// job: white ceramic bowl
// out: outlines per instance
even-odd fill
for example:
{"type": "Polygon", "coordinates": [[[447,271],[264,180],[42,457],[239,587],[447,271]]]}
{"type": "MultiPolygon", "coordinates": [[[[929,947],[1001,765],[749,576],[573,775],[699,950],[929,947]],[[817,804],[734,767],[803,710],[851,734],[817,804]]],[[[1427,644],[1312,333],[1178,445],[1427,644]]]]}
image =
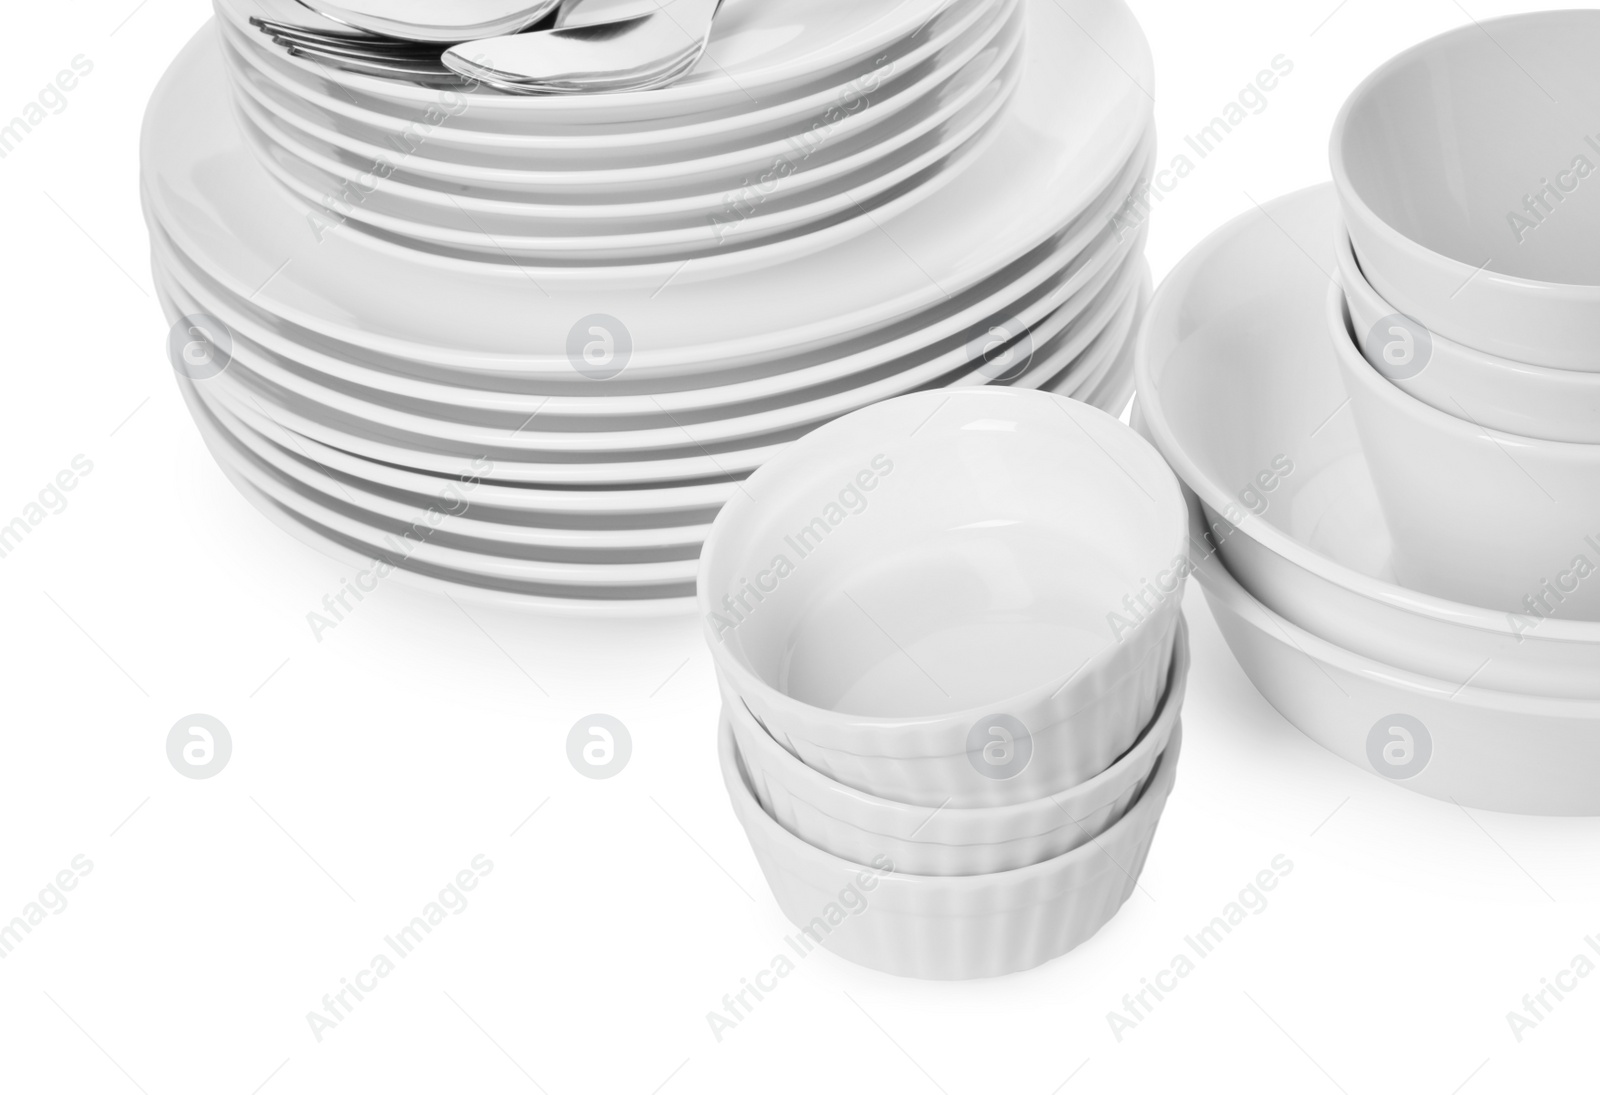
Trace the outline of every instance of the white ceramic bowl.
{"type": "MultiPolygon", "coordinates": [[[[1325,296],[1339,217],[1332,186],[1323,185],[1281,198],[1224,226],[1193,250],[1169,275],[1151,305],[1136,351],[1138,421],[1187,485],[1200,495],[1228,567],[1254,597],[1305,630],[1369,658],[1440,680],[1537,695],[1600,698],[1600,625],[1541,614],[1511,614],[1419,593],[1395,581],[1390,534],[1369,473],[1325,322],[1325,296]]],[[[1567,607],[1540,590],[1554,613],[1567,607]]]]}
{"type": "Polygon", "coordinates": [[[1492,355],[1547,367],[1600,371],[1600,181],[1588,179],[1600,162],[1600,136],[1586,106],[1600,100],[1600,10],[1568,10],[1517,15],[1466,25],[1405,51],[1379,68],[1352,93],[1335,122],[1331,142],[1332,171],[1354,248],[1371,283],[1396,312],[1413,317],[1433,333],[1492,355]]]}
{"type": "Polygon", "coordinates": [[[1095,934],[1118,910],[1136,886],[1175,778],[1181,735],[1175,735],[1144,792],[1122,818],[1093,841],[1064,854],[1027,867],[997,873],[947,877],[906,874],[887,858],[867,867],[811,846],[767,815],[753,793],[729,724],[724,720],[719,735],[719,754],[723,776],[733,807],[782,912],[799,930],[791,940],[801,954],[819,945],[859,965],[902,976],[948,980],[990,977],[1029,969],[1064,954],[1095,934]]]}
{"type": "Polygon", "coordinates": [[[810,768],[776,742],[737,697],[724,700],[723,720],[731,724],[749,782],[766,812],[801,839],[836,856],[866,865],[885,855],[904,873],[927,875],[972,875],[1012,870],[1058,856],[1095,839],[1122,818],[1142,790],[1179,723],[1189,664],[1186,632],[1181,628],[1167,690],[1154,720],[1134,745],[1104,772],[1057,795],[1014,806],[968,809],[912,806],[858,792],[810,768]]]}
{"type": "Polygon", "coordinates": [[[1438,410],[1494,430],[1540,439],[1592,444],[1600,443],[1600,373],[1536,366],[1489,355],[1431,333],[1415,319],[1398,314],[1371,286],[1360,268],[1347,235],[1341,232],[1337,248],[1340,279],[1360,348],[1371,365],[1406,392],[1438,410]]]}
{"type": "Polygon", "coordinates": [[[1493,431],[1428,406],[1388,381],[1367,362],[1353,341],[1342,291],[1334,284],[1325,295],[1326,321],[1374,482],[1394,539],[1396,572],[1406,586],[1441,597],[1517,614],[1550,582],[1574,585],[1561,607],[1564,618],[1600,621],[1600,573],[1583,576],[1600,548],[1600,446],[1548,441],[1493,431]]]}
{"type": "Polygon", "coordinates": [[[1010,805],[1056,793],[1103,770],[1132,743],[1153,714],[1167,677],[1181,600],[1185,528],[1177,481],[1152,447],[1107,414],[1056,395],[1012,388],[976,387],[914,394],[874,405],[821,427],[760,468],[719,514],[702,554],[698,585],[705,630],[725,692],[741,697],[774,735],[812,767],[868,793],[917,805],[1010,805]]]}
{"type": "Polygon", "coordinates": [[[1192,510],[1196,558],[1195,574],[1227,643],[1252,683],[1275,709],[1304,734],[1347,761],[1418,792],[1469,807],[1540,815],[1600,815],[1600,702],[1548,699],[1461,685],[1404,671],[1350,652],[1297,627],[1250,596],[1211,549],[1197,504],[1192,510]]]}

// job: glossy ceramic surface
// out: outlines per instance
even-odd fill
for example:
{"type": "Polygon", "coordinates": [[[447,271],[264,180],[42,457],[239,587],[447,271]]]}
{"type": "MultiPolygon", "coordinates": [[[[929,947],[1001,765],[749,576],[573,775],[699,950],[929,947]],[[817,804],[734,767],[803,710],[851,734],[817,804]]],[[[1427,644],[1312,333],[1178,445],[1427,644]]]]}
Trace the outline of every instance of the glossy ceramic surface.
{"type": "Polygon", "coordinates": [[[1150,784],[1124,817],[1092,842],[1032,866],[997,873],[947,877],[904,874],[887,858],[869,867],[836,857],[792,835],[760,807],[739,757],[731,728],[724,722],[719,735],[719,757],[730,800],[781,911],[798,928],[797,945],[807,949],[819,945],[861,965],[902,976],[945,980],[990,977],[1032,968],[1062,955],[1094,935],[1118,910],[1137,884],[1176,775],[1180,742],[1175,739],[1161,759],[1150,784]],[[843,904],[857,915],[839,916],[843,904]]]}
{"type": "MultiPolygon", "coordinates": [[[[389,245],[349,226],[324,232],[261,171],[228,120],[213,41],[203,32],[176,64],[154,97],[145,135],[146,191],[152,213],[178,246],[232,294],[307,330],[379,353],[450,360],[466,367],[573,377],[564,348],[574,321],[598,311],[617,316],[632,333],[631,374],[776,349],[799,354],[835,338],[873,331],[965,291],[1052,238],[1104,193],[1146,134],[1148,103],[1123,73],[1095,51],[1070,67],[1031,65],[988,149],[939,194],[847,243],[815,232],[795,248],[762,249],[777,261],[732,278],[725,259],[706,259],[626,278],[458,261],[389,245]],[[782,301],[785,315],[773,316],[774,301],[782,301]]],[[[1071,24],[1044,0],[1029,0],[1029,50],[1069,47],[1071,24]]],[[[1130,17],[1124,29],[1129,55],[1147,54],[1130,17]]]]}
{"type": "Polygon", "coordinates": [[[885,855],[902,871],[913,874],[968,875],[1012,870],[1055,857],[1101,836],[1135,802],[1178,726],[1187,677],[1188,655],[1186,634],[1181,628],[1167,690],[1155,718],[1133,746],[1105,771],[1057,795],[1013,806],[969,809],[914,806],[858,792],[811,769],[775,741],[737,697],[724,700],[723,720],[731,725],[750,784],[766,812],[807,843],[863,865],[885,855]]]}
{"type": "Polygon", "coordinates": [[[1600,130],[1583,105],[1600,99],[1600,11],[1574,10],[1517,15],[1466,25],[1407,50],[1380,67],[1350,95],[1334,126],[1331,143],[1332,168],[1348,228],[1367,278],[1395,311],[1413,317],[1432,332],[1485,353],[1541,366],[1600,371],[1600,213],[1600,186],[1586,181],[1600,164],[1600,130]]]}
{"type": "Polygon", "coordinates": [[[1600,785],[1592,777],[1600,762],[1600,702],[1550,699],[1490,690],[1419,675],[1350,652],[1300,628],[1259,603],[1229,573],[1220,555],[1205,550],[1205,526],[1196,505],[1193,526],[1199,561],[1194,574],[1231,649],[1254,686],[1296,728],[1343,759],[1406,788],[1466,807],[1534,814],[1600,815],[1600,785]]]}
{"type": "Polygon", "coordinates": [[[1351,400],[1351,410],[1394,542],[1396,573],[1407,586],[1439,596],[1514,613],[1532,613],[1542,597],[1554,615],[1567,619],[1600,621],[1600,581],[1593,562],[1600,553],[1600,446],[1541,440],[1496,431],[1434,409],[1386,380],[1368,363],[1354,343],[1341,289],[1332,285],[1325,294],[1324,320],[1351,400]],[[1548,600],[1553,585],[1557,600],[1548,600]]]}
{"type": "Polygon", "coordinates": [[[1220,228],[1181,262],[1157,293],[1141,334],[1136,365],[1141,425],[1187,485],[1200,495],[1226,565],[1254,597],[1297,626],[1376,661],[1461,685],[1553,696],[1600,696],[1600,626],[1551,614],[1564,606],[1548,594],[1539,614],[1513,614],[1420,593],[1395,581],[1390,531],[1377,497],[1325,322],[1339,210],[1331,186],[1291,194],[1220,228]]]}
{"type": "Polygon", "coordinates": [[[725,690],[740,697],[776,737],[812,766],[864,791],[919,804],[997,805],[1055,793],[1104,769],[1149,720],[1165,681],[1180,602],[1184,532],[1177,482],[1150,446],[1106,414],[1050,394],[989,387],[922,393],[875,405],[822,427],[757,472],[721,512],[702,554],[699,586],[706,631],[725,690]],[[1030,741],[1024,768],[999,779],[969,756],[971,734],[982,736],[994,716],[1030,741]]]}
{"type": "Polygon", "coordinates": [[[1600,443],[1600,373],[1535,366],[1487,355],[1431,333],[1410,317],[1400,316],[1366,281],[1347,238],[1342,236],[1336,248],[1339,274],[1353,328],[1364,356],[1378,371],[1408,393],[1437,410],[1493,430],[1541,439],[1591,444],[1600,443]]]}

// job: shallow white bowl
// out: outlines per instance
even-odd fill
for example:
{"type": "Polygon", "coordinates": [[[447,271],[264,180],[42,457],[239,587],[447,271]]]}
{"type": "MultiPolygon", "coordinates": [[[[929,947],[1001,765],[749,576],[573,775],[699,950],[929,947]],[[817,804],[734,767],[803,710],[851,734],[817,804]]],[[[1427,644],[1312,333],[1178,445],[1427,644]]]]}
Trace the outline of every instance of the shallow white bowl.
{"type": "Polygon", "coordinates": [[[1541,815],[1600,815],[1600,702],[1547,699],[1466,686],[1401,670],[1350,652],[1297,627],[1250,596],[1212,551],[1198,505],[1192,506],[1197,576],[1226,642],[1257,689],[1294,727],[1343,759],[1421,793],[1469,807],[1541,815]]]}
{"type": "Polygon", "coordinates": [[[1600,100],[1600,10],[1567,10],[1517,15],[1466,25],[1407,50],[1377,69],[1352,93],[1337,118],[1331,138],[1332,168],[1349,231],[1368,280],[1394,309],[1446,338],[1493,355],[1548,367],[1600,371],[1600,177],[1600,133],[1583,106],[1600,100]]]}
{"type": "Polygon", "coordinates": [[[833,855],[800,840],[767,814],[755,798],[729,724],[724,720],[719,735],[719,756],[725,785],[760,866],[784,915],[800,929],[791,941],[801,955],[819,945],[857,964],[901,976],[947,980],[991,977],[1032,968],[1062,955],[1094,935],[1120,908],[1137,884],[1175,778],[1181,735],[1174,736],[1144,792],[1122,818],[1093,841],[1064,854],[1027,867],[996,873],[947,877],[906,874],[886,858],[868,867],[833,855]]]}
{"type": "Polygon", "coordinates": [[[1058,856],[1097,838],[1120,819],[1139,794],[1178,726],[1189,665],[1186,633],[1181,627],[1167,689],[1155,718],[1132,747],[1103,772],[1059,794],[1014,806],[971,808],[913,806],[856,791],[812,769],[777,743],[737,697],[724,698],[723,720],[731,724],[748,779],[766,812],[807,843],[854,862],[868,864],[885,855],[904,873],[930,875],[972,875],[1016,869],[1058,856]]]}
{"type": "Polygon", "coordinates": [[[1339,276],[1362,352],[1372,366],[1403,390],[1436,409],[1487,428],[1534,438],[1590,444],[1600,443],[1600,373],[1529,365],[1483,353],[1429,332],[1413,318],[1400,315],[1372,287],[1361,270],[1347,236],[1341,233],[1337,248],[1339,276]]]}
{"type": "Polygon", "coordinates": [[[1549,582],[1575,587],[1563,598],[1561,616],[1600,622],[1600,573],[1590,573],[1600,548],[1600,446],[1541,440],[1491,430],[1430,407],[1389,382],[1368,363],[1352,339],[1342,290],[1335,284],[1325,294],[1325,320],[1351,401],[1351,409],[1394,541],[1396,571],[1405,585],[1431,594],[1510,612],[1522,612],[1549,582]]]}
{"type": "Polygon", "coordinates": [[[1190,253],[1169,276],[1152,302],[1137,348],[1138,421],[1187,485],[1200,495],[1228,566],[1254,597],[1299,626],[1354,652],[1431,677],[1498,690],[1555,696],[1600,697],[1600,625],[1556,617],[1512,614],[1421,594],[1395,582],[1390,534],[1370,476],[1325,323],[1325,300],[1339,215],[1331,185],[1287,195],[1222,227],[1190,253]]]}
{"type": "Polygon", "coordinates": [[[1105,413],[1045,392],[979,387],[914,394],[874,405],[818,429],[755,472],[718,516],[701,557],[699,599],[718,676],[782,742],[812,766],[857,789],[912,804],[1006,805],[1058,792],[1105,769],[1149,722],[1165,684],[1181,601],[1185,533],[1178,483],[1150,445],[1105,413]]]}

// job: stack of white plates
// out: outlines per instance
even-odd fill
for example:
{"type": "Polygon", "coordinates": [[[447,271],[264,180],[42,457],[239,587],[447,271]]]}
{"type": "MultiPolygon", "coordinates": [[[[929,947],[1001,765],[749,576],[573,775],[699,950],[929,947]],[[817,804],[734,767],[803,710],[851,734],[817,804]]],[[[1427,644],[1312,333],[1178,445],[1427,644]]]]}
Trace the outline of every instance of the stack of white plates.
{"type": "Polygon", "coordinates": [[[259,0],[217,0],[223,49],[244,132],[269,171],[292,193],[340,218],[435,251],[556,263],[675,261],[824,232],[841,239],[871,226],[865,219],[910,204],[987,134],[1021,77],[1022,0],[789,0],[729,3],[719,17],[709,60],[676,86],[642,92],[551,97],[533,105],[521,97],[379,79],[288,54],[248,21],[265,9],[259,0]]]}
{"type": "Polygon", "coordinates": [[[179,380],[209,447],[245,495],[293,532],[350,561],[384,560],[422,578],[548,602],[597,606],[687,599],[708,522],[754,468],[817,425],[886,397],[932,387],[994,383],[1043,388],[1119,411],[1131,391],[1130,336],[1148,294],[1142,229],[1121,214],[1148,175],[1152,154],[1149,50],[1131,14],[1112,0],[855,0],[824,5],[728,0],[703,65],[674,88],[617,95],[530,97],[377,80],[287,56],[250,25],[246,0],[219,0],[220,17],[183,50],[152,99],[143,136],[143,196],[179,380]],[[815,149],[775,182],[751,171],[797,147],[815,149]]]}

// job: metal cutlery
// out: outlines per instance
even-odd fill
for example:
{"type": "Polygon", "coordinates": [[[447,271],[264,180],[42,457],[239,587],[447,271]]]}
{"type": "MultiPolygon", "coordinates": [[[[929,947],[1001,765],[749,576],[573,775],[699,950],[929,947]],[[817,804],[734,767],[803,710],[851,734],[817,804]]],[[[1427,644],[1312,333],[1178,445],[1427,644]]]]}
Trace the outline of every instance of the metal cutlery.
{"type": "Polygon", "coordinates": [[[249,21],[290,54],[368,75],[430,83],[477,83],[515,94],[629,90],[668,84],[689,70],[701,55],[718,0],[464,0],[442,22],[434,0],[257,0],[261,12],[249,21]],[[451,51],[455,60],[447,61],[440,51],[451,51]]]}
{"type": "Polygon", "coordinates": [[[566,94],[601,91],[639,90],[669,84],[691,69],[703,54],[721,0],[665,0],[655,11],[623,21],[580,26],[573,25],[464,43],[445,50],[443,65],[460,75],[509,92],[566,94]]]}
{"type": "Polygon", "coordinates": [[[449,45],[474,39],[514,34],[539,22],[557,7],[561,0],[452,0],[447,4],[431,0],[301,0],[305,6],[329,19],[368,33],[412,41],[449,45]]]}

